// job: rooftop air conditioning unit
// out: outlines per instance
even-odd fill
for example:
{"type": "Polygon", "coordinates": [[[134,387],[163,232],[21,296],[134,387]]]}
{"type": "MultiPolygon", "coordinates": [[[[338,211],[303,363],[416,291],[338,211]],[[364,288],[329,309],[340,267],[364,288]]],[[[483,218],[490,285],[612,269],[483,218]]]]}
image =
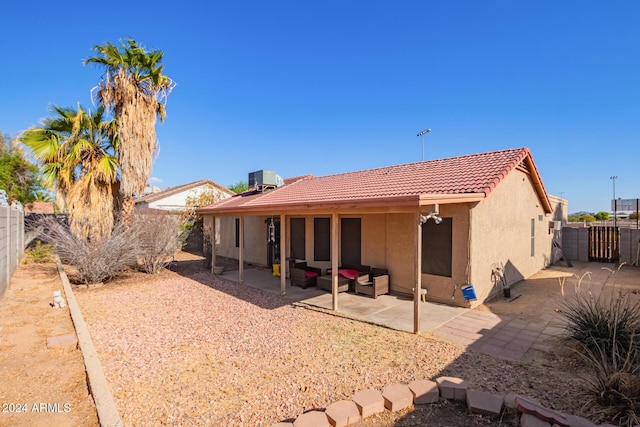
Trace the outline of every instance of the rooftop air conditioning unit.
{"type": "Polygon", "coordinates": [[[268,170],[258,170],[260,171],[250,172],[248,176],[248,187],[263,190],[267,188],[274,188],[280,186],[284,184],[284,180],[278,175],[274,171],[268,170]]]}

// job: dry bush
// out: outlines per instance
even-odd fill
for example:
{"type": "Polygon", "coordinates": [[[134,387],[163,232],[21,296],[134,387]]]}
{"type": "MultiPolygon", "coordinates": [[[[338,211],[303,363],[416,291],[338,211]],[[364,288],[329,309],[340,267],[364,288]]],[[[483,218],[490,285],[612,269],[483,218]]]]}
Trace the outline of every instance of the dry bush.
{"type": "Polygon", "coordinates": [[[147,273],[157,273],[168,265],[173,259],[174,254],[181,249],[185,243],[186,235],[183,225],[183,221],[180,216],[168,214],[137,214],[131,227],[137,230],[139,240],[138,249],[138,265],[141,270],[147,273]]]}
{"type": "Polygon", "coordinates": [[[80,282],[88,284],[106,282],[117,277],[136,264],[136,256],[138,252],[139,241],[138,230],[132,227],[125,227],[121,222],[116,225],[111,235],[100,242],[89,242],[84,239],[77,237],[66,227],[53,220],[43,220],[41,238],[53,245],[62,262],[72,265],[77,268],[80,282]]]}

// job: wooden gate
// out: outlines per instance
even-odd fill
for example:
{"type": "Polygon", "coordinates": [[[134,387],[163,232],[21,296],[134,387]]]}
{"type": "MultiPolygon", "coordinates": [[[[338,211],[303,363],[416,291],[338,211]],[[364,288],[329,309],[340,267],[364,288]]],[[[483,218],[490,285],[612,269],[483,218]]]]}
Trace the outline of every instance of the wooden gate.
{"type": "Polygon", "coordinates": [[[619,261],[619,252],[620,236],[618,227],[608,226],[591,226],[589,229],[589,261],[608,262],[615,262],[619,261]]]}

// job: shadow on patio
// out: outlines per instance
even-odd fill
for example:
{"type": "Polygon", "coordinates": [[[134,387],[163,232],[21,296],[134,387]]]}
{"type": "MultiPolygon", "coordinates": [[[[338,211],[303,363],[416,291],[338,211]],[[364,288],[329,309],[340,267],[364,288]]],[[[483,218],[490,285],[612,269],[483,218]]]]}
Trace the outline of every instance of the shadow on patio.
{"type": "MultiPolygon", "coordinates": [[[[413,301],[411,297],[400,295],[382,295],[375,299],[362,295],[357,295],[353,293],[341,292],[338,296],[338,312],[368,322],[400,331],[413,332],[413,301]]],[[[222,275],[214,276],[205,267],[205,259],[197,254],[180,253],[171,269],[184,276],[200,282],[208,286],[213,286],[213,278],[222,278],[234,283],[238,286],[246,286],[266,291],[273,294],[281,295],[280,278],[272,275],[271,269],[250,265],[244,265],[244,284],[240,283],[236,260],[230,260],[222,275]]],[[[421,302],[421,332],[430,332],[468,311],[469,309],[428,302],[421,302]]],[[[332,294],[314,287],[304,288],[290,285],[290,281],[287,279],[285,298],[291,301],[331,310],[332,306],[332,294]]],[[[250,303],[266,308],[260,298],[256,296],[250,303]]]]}

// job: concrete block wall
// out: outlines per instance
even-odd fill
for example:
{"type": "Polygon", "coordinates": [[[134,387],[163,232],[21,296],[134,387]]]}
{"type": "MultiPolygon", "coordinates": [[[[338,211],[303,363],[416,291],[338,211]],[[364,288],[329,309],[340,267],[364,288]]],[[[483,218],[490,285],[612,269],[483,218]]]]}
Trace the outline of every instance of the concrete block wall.
{"type": "MultiPolygon", "coordinates": [[[[564,253],[568,259],[587,262],[589,250],[589,227],[564,227],[562,230],[562,248],[564,253]]],[[[632,228],[620,227],[620,257],[619,262],[633,265],[636,263],[638,255],[638,247],[640,239],[640,230],[632,228]]]]}
{"type": "Polygon", "coordinates": [[[9,287],[11,275],[18,265],[22,257],[24,250],[24,214],[22,209],[16,207],[0,206],[0,299],[5,293],[9,287]]]}

